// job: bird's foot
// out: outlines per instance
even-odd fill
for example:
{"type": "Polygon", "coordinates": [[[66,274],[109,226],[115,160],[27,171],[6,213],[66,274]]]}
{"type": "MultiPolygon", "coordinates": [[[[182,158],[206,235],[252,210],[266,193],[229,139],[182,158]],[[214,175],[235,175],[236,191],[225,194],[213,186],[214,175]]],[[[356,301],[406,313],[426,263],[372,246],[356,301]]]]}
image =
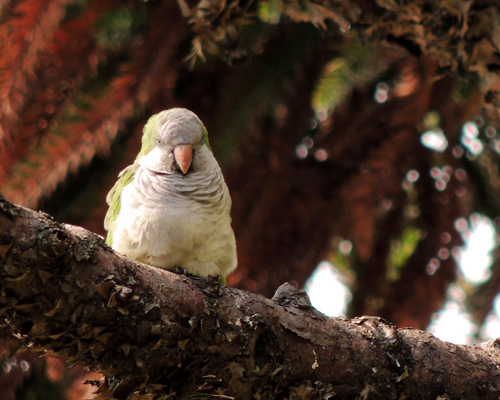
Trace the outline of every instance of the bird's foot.
{"type": "Polygon", "coordinates": [[[191,277],[195,276],[182,266],[174,266],[176,267],[172,268],[172,272],[176,273],[180,275],[184,275],[190,277],[191,277]]]}

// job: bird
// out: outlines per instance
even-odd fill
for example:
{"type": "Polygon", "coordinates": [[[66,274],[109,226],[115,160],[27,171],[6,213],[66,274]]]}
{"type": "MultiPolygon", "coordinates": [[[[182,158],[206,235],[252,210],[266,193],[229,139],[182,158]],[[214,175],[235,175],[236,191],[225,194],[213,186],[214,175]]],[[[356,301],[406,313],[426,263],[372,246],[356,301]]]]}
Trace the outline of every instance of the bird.
{"type": "Polygon", "coordinates": [[[225,283],[225,277],[237,267],[236,240],[231,224],[231,198],[220,167],[214,156],[209,143],[207,130],[196,114],[186,108],[172,108],[153,115],[144,126],[141,149],[133,164],[125,168],[118,176],[118,180],[108,194],[106,200],[109,206],[104,223],[107,234],[106,243],[115,250],[137,261],[161,268],[172,270],[180,268],[190,274],[203,277],[218,275],[221,282],[225,283]]]}

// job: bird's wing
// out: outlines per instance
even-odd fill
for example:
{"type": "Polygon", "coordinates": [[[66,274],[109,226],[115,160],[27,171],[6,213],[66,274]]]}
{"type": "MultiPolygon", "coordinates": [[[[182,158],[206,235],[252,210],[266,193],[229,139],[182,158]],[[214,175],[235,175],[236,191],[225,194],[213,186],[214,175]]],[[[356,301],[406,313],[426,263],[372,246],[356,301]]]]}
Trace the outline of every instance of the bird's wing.
{"type": "Polygon", "coordinates": [[[106,243],[111,246],[113,242],[114,227],[114,223],[119,214],[121,206],[121,201],[120,197],[124,188],[133,181],[138,165],[135,163],[123,169],[120,173],[117,181],[106,197],[106,201],[109,206],[104,223],[104,227],[108,232],[106,243]]]}
{"type": "Polygon", "coordinates": [[[205,126],[203,124],[203,135],[202,137],[203,141],[205,144],[209,149],[209,150],[213,152],[213,151],[210,145],[208,136],[208,132],[205,126]]]}

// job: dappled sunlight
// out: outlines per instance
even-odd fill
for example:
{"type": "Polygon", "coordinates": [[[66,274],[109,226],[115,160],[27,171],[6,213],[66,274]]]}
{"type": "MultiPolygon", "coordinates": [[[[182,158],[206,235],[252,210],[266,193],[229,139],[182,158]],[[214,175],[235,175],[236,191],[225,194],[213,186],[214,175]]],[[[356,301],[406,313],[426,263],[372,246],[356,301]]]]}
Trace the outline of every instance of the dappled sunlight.
{"type": "MultiPolygon", "coordinates": [[[[478,285],[484,282],[489,278],[491,273],[490,269],[492,261],[491,252],[495,245],[495,231],[492,221],[488,218],[476,213],[471,215],[469,222],[466,218],[459,218],[455,223],[455,228],[460,232],[466,244],[460,248],[454,248],[453,254],[457,261],[465,282],[471,285],[478,285]]],[[[469,344],[474,343],[477,339],[476,335],[478,328],[465,308],[464,303],[467,298],[467,292],[456,284],[452,284],[448,291],[448,300],[442,310],[434,314],[432,322],[428,329],[431,333],[435,334],[438,338],[458,344],[464,343],[469,344]]],[[[500,336],[500,323],[498,319],[500,306],[499,296],[496,297],[494,311],[486,318],[484,326],[480,330],[480,338],[485,340],[491,338],[500,336]]]]}
{"type": "Polygon", "coordinates": [[[465,311],[463,304],[455,300],[451,300],[446,303],[443,309],[439,312],[434,314],[430,325],[428,331],[440,339],[457,344],[473,344],[475,340],[474,336],[477,330],[477,326],[471,321],[471,317],[465,311]]]}
{"type": "Polygon", "coordinates": [[[490,268],[492,261],[491,252],[495,245],[495,230],[491,220],[476,213],[471,215],[469,224],[464,218],[457,221],[457,228],[466,242],[466,246],[459,250],[457,255],[459,267],[467,281],[474,284],[482,283],[490,277],[490,268]]]}
{"type": "MultiPolygon", "coordinates": [[[[440,248],[436,257],[431,258],[426,267],[426,273],[432,276],[438,269],[442,261],[450,257],[451,253],[457,259],[465,281],[472,285],[477,285],[489,278],[492,259],[490,254],[495,245],[495,231],[493,223],[490,219],[474,212],[469,219],[461,218],[456,220],[455,227],[461,234],[465,242],[464,247],[454,247],[452,251],[445,247],[440,248]]],[[[428,331],[440,339],[457,344],[471,344],[477,341],[478,328],[465,308],[464,303],[467,298],[467,292],[459,283],[454,283],[449,287],[447,295],[448,300],[444,305],[443,309],[433,315],[428,331]]],[[[306,284],[306,289],[315,308],[329,316],[344,316],[348,305],[351,299],[351,294],[346,284],[346,277],[337,270],[334,265],[328,262],[321,262],[306,284]]],[[[500,295],[496,297],[493,310],[487,318],[484,325],[480,330],[480,339],[485,340],[500,336],[500,295]]],[[[341,239],[338,243],[337,250],[344,256],[351,254],[353,249],[352,241],[341,239]]],[[[444,245],[448,244],[451,239],[450,233],[444,232],[441,239],[444,245]]],[[[411,171],[406,175],[412,180],[418,179],[417,171],[411,171]]]]}
{"type": "Polygon", "coordinates": [[[485,323],[481,330],[481,339],[487,340],[494,339],[500,337],[500,295],[496,295],[493,305],[493,310],[489,314],[485,321],[485,323]]]}
{"type": "Polygon", "coordinates": [[[494,339],[500,337],[500,294],[495,297],[493,305],[493,309],[486,318],[485,323],[481,330],[481,339],[487,340],[494,339]]]}
{"type": "Polygon", "coordinates": [[[446,187],[450,180],[451,176],[453,172],[453,168],[450,166],[446,166],[442,168],[435,167],[431,168],[430,173],[431,177],[435,180],[435,187],[440,191],[442,191],[446,189],[446,187]]]}
{"type": "Polygon", "coordinates": [[[321,312],[329,316],[345,316],[347,306],[351,298],[351,293],[344,283],[345,279],[336,269],[331,263],[325,261],[320,263],[311,277],[306,283],[305,288],[311,300],[312,305],[321,312]]]}
{"type": "Polygon", "coordinates": [[[420,139],[422,144],[426,147],[432,150],[439,152],[443,152],[447,149],[448,145],[448,141],[443,130],[440,126],[441,122],[441,117],[438,112],[433,111],[425,114],[419,127],[420,131],[423,132],[420,139]]]}
{"type": "Polygon", "coordinates": [[[485,324],[481,329],[480,336],[482,340],[488,340],[495,339],[500,337],[500,322],[498,313],[491,312],[485,320],[485,324]]]}
{"type": "Polygon", "coordinates": [[[470,121],[465,123],[462,129],[462,140],[461,138],[462,143],[469,151],[473,156],[477,156],[482,152],[484,147],[482,141],[478,137],[479,133],[479,129],[475,122],[470,121]]]}
{"type": "Polygon", "coordinates": [[[421,137],[421,141],[423,145],[431,149],[436,151],[441,152],[445,151],[448,146],[448,142],[446,138],[442,129],[441,128],[437,128],[424,132],[421,137]]]}

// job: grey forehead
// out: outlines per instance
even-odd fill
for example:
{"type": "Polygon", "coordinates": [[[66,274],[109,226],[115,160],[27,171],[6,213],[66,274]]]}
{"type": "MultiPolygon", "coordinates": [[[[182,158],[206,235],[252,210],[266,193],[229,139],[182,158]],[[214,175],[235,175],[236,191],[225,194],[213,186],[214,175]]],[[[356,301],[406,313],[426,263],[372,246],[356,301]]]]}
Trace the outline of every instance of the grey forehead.
{"type": "Polygon", "coordinates": [[[157,127],[161,135],[172,144],[179,144],[183,143],[190,144],[194,144],[201,140],[203,133],[203,125],[199,118],[192,112],[183,108],[175,108],[159,113],[157,119],[157,127]]]}

